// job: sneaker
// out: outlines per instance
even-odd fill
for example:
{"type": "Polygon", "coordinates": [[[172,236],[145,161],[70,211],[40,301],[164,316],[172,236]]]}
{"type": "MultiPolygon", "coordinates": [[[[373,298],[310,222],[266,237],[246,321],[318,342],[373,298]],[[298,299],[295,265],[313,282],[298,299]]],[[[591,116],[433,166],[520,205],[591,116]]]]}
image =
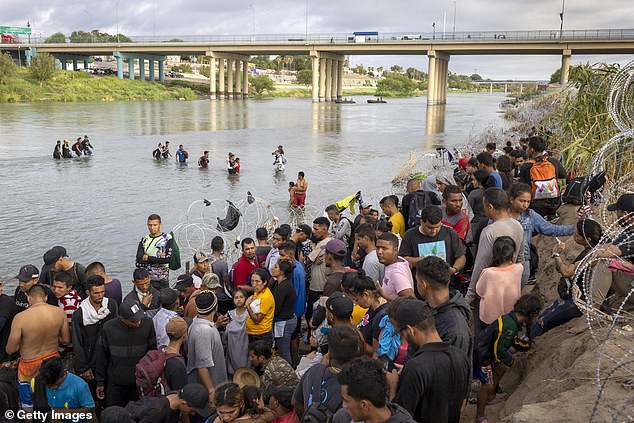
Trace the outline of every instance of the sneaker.
{"type": "Polygon", "coordinates": [[[537,282],[537,278],[533,275],[534,276],[530,276],[526,283],[526,285],[535,285],[537,282]]]}

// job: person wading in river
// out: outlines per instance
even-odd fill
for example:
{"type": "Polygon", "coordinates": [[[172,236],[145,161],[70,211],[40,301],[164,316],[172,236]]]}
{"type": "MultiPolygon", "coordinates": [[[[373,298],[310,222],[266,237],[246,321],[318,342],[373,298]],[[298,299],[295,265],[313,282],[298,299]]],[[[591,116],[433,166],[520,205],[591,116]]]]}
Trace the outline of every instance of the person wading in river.
{"type": "Polygon", "coordinates": [[[297,181],[295,185],[295,191],[294,196],[293,207],[304,207],[305,203],[306,195],[308,187],[308,183],[306,179],[305,180],[305,175],[303,171],[298,172],[298,177],[297,181]]]}

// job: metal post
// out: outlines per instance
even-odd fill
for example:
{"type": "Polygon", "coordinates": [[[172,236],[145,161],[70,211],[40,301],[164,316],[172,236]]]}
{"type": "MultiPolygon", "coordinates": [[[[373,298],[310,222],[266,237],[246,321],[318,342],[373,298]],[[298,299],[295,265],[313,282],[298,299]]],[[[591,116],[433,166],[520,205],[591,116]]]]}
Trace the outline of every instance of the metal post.
{"type": "Polygon", "coordinates": [[[119,30],[118,10],[118,0],[115,0],[115,7],[116,17],[117,43],[121,42],[120,41],[119,36],[120,31],[119,30]]]}
{"type": "Polygon", "coordinates": [[[456,24],[456,13],[457,11],[456,0],[454,0],[454,8],[453,25],[453,37],[455,40],[456,24]]]}
{"type": "Polygon", "coordinates": [[[250,7],[252,10],[252,41],[255,41],[255,8],[253,4],[251,2],[250,7]]]}
{"type": "Polygon", "coordinates": [[[564,18],[565,8],[565,0],[562,0],[562,10],[560,14],[560,18],[561,22],[560,27],[560,39],[562,39],[563,35],[564,18]]]}

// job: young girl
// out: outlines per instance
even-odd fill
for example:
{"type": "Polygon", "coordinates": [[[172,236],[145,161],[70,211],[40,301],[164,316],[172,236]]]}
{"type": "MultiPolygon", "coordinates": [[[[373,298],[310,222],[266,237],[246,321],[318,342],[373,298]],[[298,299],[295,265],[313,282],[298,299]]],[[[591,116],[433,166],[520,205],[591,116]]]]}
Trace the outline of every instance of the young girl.
{"type": "Polygon", "coordinates": [[[234,174],[236,173],[235,166],[235,155],[230,152],[229,151],[228,157],[226,160],[227,166],[227,170],[229,174],[234,174]]]}
{"type": "Polygon", "coordinates": [[[235,160],[234,169],[236,173],[240,173],[240,166],[241,168],[240,162],[240,158],[236,158],[235,160]]]}
{"type": "Polygon", "coordinates": [[[481,274],[476,286],[476,291],[480,298],[479,315],[481,326],[487,326],[496,320],[500,316],[507,314],[512,310],[515,303],[521,296],[521,282],[523,270],[523,264],[512,262],[517,247],[513,239],[507,236],[503,236],[496,239],[492,247],[493,259],[490,267],[484,269],[481,274]]]}
{"type": "Polygon", "coordinates": [[[248,367],[248,357],[249,353],[248,346],[248,338],[246,332],[246,321],[248,317],[245,304],[247,297],[244,291],[238,288],[233,292],[233,301],[235,309],[227,311],[230,320],[226,327],[227,345],[227,370],[229,375],[233,375],[238,368],[244,367],[248,367]]]}
{"type": "Polygon", "coordinates": [[[290,195],[288,206],[290,207],[294,204],[293,203],[295,196],[295,183],[294,181],[290,181],[288,191],[290,195]]]}
{"type": "Polygon", "coordinates": [[[268,423],[274,420],[275,416],[270,410],[260,407],[258,403],[256,408],[253,402],[248,405],[243,390],[235,383],[231,382],[227,382],[216,387],[214,395],[214,405],[218,416],[212,422],[217,423],[241,422],[246,423],[268,423]]]}

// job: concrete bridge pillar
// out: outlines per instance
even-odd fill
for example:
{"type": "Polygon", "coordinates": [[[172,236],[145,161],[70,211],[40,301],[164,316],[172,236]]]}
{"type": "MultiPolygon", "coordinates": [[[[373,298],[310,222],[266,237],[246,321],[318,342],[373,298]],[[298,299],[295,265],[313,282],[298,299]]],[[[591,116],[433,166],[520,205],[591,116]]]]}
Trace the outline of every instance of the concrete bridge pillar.
{"type": "Polygon", "coordinates": [[[312,56],[312,84],[311,88],[312,92],[312,102],[315,103],[319,102],[319,71],[320,63],[319,65],[320,59],[316,56],[312,56]]]}
{"type": "Polygon", "coordinates": [[[218,82],[219,88],[218,95],[218,99],[222,99],[221,100],[225,98],[225,63],[224,59],[219,59],[219,78],[218,82]]]}
{"type": "Polygon", "coordinates": [[[159,81],[159,82],[163,83],[164,81],[164,75],[165,77],[164,68],[165,60],[159,60],[158,63],[159,81]]]}
{"type": "Polygon", "coordinates": [[[342,100],[343,85],[343,60],[341,60],[336,63],[338,63],[337,70],[337,98],[338,100],[342,100]]]}
{"type": "Polygon", "coordinates": [[[134,80],[134,63],[135,59],[129,58],[128,61],[128,66],[129,78],[130,80],[134,80]]]}
{"type": "Polygon", "coordinates": [[[493,83],[491,83],[490,86],[490,93],[494,92],[493,91],[493,83]]]}
{"type": "Polygon", "coordinates": [[[154,82],[155,80],[155,70],[154,65],[155,67],[155,62],[153,59],[149,59],[148,61],[149,73],[149,78],[150,82],[154,82]]]}
{"type": "Polygon", "coordinates": [[[73,71],[77,71],[78,69],[78,61],[77,59],[73,59],[72,61],[73,65],[73,71]]]}
{"type": "Polygon", "coordinates": [[[507,93],[508,91],[508,84],[505,84],[504,87],[504,92],[507,93]]]}
{"type": "Polygon", "coordinates": [[[319,64],[319,102],[324,102],[326,93],[326,59],[320,57],[319,64]]]}
{"type": "Polygon", "coordinates": [[[210,59],[210,100],[216,100],[217,96],[216,77],[216,60],[213,56],[210,59]]]}
{"type": "Polygon", "coordinates": [[[336,101],[337,97],[338,77],[338,65],[339,61],[337,60],[332,60],[331,86],[331,101],[336,101]]]}
{"type": "Polygon", "coordinates": [[[62,70],[66,71],[67,69],[67,60],[62,58],[61,63],[62,70]]]}
{"type": "Polygon", "coordinates": [[[89,61],[88,60],[84,60],[84,69],[88,69],[89,65],[89,61]]]}
{"type": "Polygon", "coordinates": [[[244,60],[242,64],[243,66],[243,75],[242,73],[243,82],[242,86],[243,92],[243,98],[245,99],[249,97],[249,92],[248,71],[248,60],[244,60]]]}
{"type": "Polygon", "coordinates": [[[326,59],[325,80],[325,100],[326,102],[330,102],[332,97],[332,68],[333,60],[331,59],[326,59]]]}
{"type": "Polygon", "coordinates": [[[564,50],[563,53],[562,58],[561,77],[560,81],[561,85],[567,84],[569,79],[570,65],[571,61],[571,57],[572,51],[570,50],[564,50]]]}
{"type": "Polygon", "coordinates": [[[523,94],[523,83],[520,83],[520,94],[523,94]]]}
{"type": "MultiPolygon", "coordinates": [[[[117,75],[119,79],[123,79],[123,58],[121,57],[116,57],[117,59],[117,75]]],[[[65,69],[65,65],[63,68],[65,69]]]]}
{"type": "Polygon", "coordinates": [[[234,73],[233,68],[234,60],[232,59],[227,59],[227,93],[226,97],[227,99],[231,99],[233,98],[234,90],[234,73]]]}
{"type": "Polygon", "coordinates": [[[428,85],[427,104],[429,105],[446,104],[447,78],[449,55],[432,50],[428,52],[429,63],[428,68],[428,85]]]}
{"type": "Polygon", "coordinates": [[[241,61],[236,59],[235,64],[235,75],[234,73],[235,86],[234,99],[238,99],[242,98],[242,94],[241,85],[242,81],[241,76],[241,61]]]}
{"type": "Polygon", "coordinates": [[[139,58],[139,78],[140,80],[144,80],[146,79],[145,68],[145,59],[141,58],[139,58]]]}

